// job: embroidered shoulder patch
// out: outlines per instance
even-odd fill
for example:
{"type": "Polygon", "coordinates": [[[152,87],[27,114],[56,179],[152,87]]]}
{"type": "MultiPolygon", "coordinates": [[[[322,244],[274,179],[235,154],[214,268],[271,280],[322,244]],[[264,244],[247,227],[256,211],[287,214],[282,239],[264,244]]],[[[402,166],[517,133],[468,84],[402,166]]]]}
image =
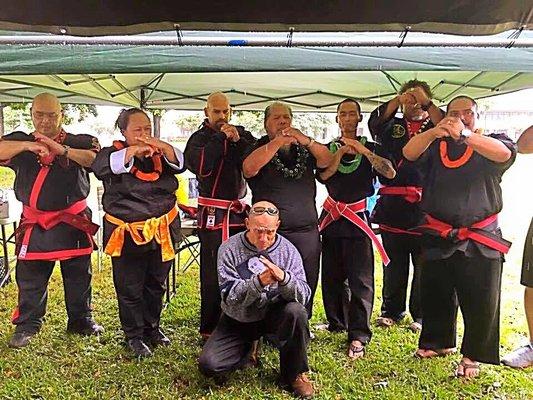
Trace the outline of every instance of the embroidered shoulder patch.
{"type": "Polygon", "coordinates": [[[398,124],[394,124],[396,125],[393,125],[392,137],[395,138],[399,138],[403,137],[406,133],[406,129],[402,125],[398,124]]]}

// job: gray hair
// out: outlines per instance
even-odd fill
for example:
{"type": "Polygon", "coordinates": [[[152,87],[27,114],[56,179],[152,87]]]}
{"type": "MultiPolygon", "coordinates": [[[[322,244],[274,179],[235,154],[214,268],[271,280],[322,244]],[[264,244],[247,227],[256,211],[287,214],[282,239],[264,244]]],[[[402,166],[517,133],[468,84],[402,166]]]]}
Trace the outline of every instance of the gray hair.
{"type": "Polygon", "coordinates": [[[279,106],[281,106],[287,109],[291,118],[293,117],[293,113],[291,107],[288,105],[284,103],[277,101],[275,101],[267,106],[265,109],[264,114],[264,124],[266,127],[266,122],[269,117],[270,116],[272,107],[279,106]]]}

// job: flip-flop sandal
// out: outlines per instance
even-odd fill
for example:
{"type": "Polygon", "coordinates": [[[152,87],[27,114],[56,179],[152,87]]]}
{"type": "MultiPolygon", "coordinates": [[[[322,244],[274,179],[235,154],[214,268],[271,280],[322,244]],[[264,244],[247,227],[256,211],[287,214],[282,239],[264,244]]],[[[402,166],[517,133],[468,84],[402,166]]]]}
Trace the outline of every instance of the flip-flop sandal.
{"type": "Polygon", "coordinates": [[[417,333],[421,331],[422,329],[422,324],[419,324],[421,323],[414,321],[416,322],[412,322],[409,326],[409,331],[410,329],[413,333],[417,333]]]}
{"type": "Polygon", "coordinates": [[[478,377],[480,372],[480,364],[477,362],[472,363],[466,362],[463,360],[461,360],[458,365],[458,367],[455,372],[455,376],[458,378],[464,377],[466,379],[478,377]],[[477,375],[469,376],[471,377],[466,377],[466,373],[464,373],[468,370],[477,370],[477,375]],[[461,366],[463,370],[462,373],[458,371],[459,366],[461,366]]]}
{"type": "Polygon", "coordinates": [[[358,346],[352,343],[350,343],[347,353],[347,356],[351,359],[356,359],[364,357],[365,353],[365,347],[364,345],[360,346],[358,346]]]}
{"type": "Polygon", "coordinates": [[[448,355],[453,354],[456,352],[456,348],[450,348],[448,349],[441,349],[437,350],[427,349],[419,349],[412,355],[416,358],[421,359],[426,359],[438,357],[444,357],[448,355]],[[428,353],[430,354],[424,355],[421,354],[422,351],[428,353]]]}
{"type": "Polygon", "coordinates": [[[392,326],[396,323],[392,318],[384,317],[378,317],[376,320],[376,325],[381,327],[385,327],[387,328],[392,326]]]}

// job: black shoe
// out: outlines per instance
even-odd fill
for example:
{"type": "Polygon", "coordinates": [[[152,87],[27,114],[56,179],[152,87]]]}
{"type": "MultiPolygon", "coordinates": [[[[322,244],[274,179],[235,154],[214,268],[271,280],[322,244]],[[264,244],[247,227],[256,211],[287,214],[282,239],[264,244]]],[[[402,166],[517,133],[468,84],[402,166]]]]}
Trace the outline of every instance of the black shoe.
{"type": "Polygon", "coordinates": [[[35,333],[26,332],[22,331],[24,332],[15,332],[11,337],[8,343],[8,347],[13,348],[21,348],[26,347],[29,343],[31,339],[35,334],[35,333]]]}
{"type": "Polygon", "coordinates": [[[128,339],[127,344],[128,348],[133,352],[136,357],[141,358],[148,357],[152,356],[152,352],[144,342],[142,339],[138,338],[128,339]]]}
{"type": "Polygon", "coordinates": [[[152,347],[163,346],[170,346],[171,342],[169,338],[158,328],[145,335],[145,342],[152,346],[152,347]]]}
{"type": "Polygon", "coordinates": [[[69,321],[67,325],[67,332],[87,336],[99,336],[104,332],[104,328],[96,323],[92,318],[84,318],[79,320],[69,321]]]}

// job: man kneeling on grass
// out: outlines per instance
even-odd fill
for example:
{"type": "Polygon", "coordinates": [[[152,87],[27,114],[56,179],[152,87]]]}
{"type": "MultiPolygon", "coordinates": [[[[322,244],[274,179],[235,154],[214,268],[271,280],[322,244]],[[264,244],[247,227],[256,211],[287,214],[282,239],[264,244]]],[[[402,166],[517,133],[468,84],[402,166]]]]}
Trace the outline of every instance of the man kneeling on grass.
{"type": "Polygon", "coordinates": [[[199,369],[206,376],[219,378],[230,372],[248,364],[255,340],[266,334],[274,334],[279,342],[280,356],[280,381],[283,386],[289,386],[298,397],[311,398],[314,393],[313,386],[305,374],[308,370],[307,349],[309,338],[309,331],[305,306],[310,297],[310,289],[306,281],[301,257],[296,248],[286,239],[276,233],[280,224],[279,211],[273,204],[265,201],[260,201],[252,206],[249,216],[246,220],[247,231],[235,235],[221,245],[218,254],[218,272],[222,301],[221,306],[223,314],[215,330],[205,344],[199,359],[199,369]]]}

